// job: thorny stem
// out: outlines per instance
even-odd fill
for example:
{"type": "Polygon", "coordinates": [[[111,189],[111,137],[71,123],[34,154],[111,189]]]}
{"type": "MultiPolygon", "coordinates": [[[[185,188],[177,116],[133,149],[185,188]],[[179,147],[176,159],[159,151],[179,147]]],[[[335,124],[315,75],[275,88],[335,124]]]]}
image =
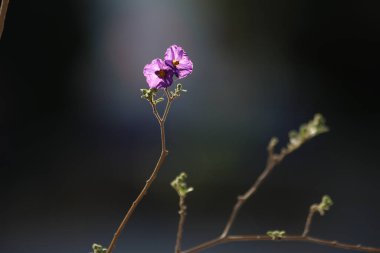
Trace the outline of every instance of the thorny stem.
{"type": "Polygon", "coordinates": [[[318,210],[318,205],[314,204],[310,207],[310,208],[305,225],[304,230],[302,236],[306,237],[308,235],[312,221],[313,216],[318,210]]]}
{"type": "MultiPolygon", "coordinates": [[[[349,250],[353,250],[367,252],[380,252],[380,248],[369,247],[358,244],[352,244],[342,243],[335,241],[331,241],[312,237],[297,235],[289,235],[281,238],[282,239],[274,240],[278,242],[285,241],[292,241],[310,243],[328,246],[329,247],[344,249],[349,250]]],[[[182,253],[194,253],[222,244],[232,242],[255,241],[273,241],[272,237],[265,235],[236,235],[234,236],[230,235],[223,238],[219,237],[196,246],[188,250],[182,251],[182,253]]]]}
{"type": "Polygon", "coordinates": [[[181,246],[183,231],[183,227],[185,222],[186,214],[186,210],[187,208],[185,204],[185,198],[184,196],[180,196],[179,203],[180,210],[179,211],[180,219],[178,225],[177,236],[175,248],[175,253],[180,253],[181,251],[181,246]]]}
{"type": "Polygon", "coordinates": [[[116,231],[112,240],[107,250],[107,253],[111,253],[112,252],[121,233],[123,229],[127,223],[134,212],[136,208],[146,194],[151,185],[155,179],[166,158],[168,154],[168,150],[166,149],[165,128],[165,123],[173,98],[168,92],[165,88],[165,93],[167,96],[167,103],[162,117],[161,118],[157,110],[156,104],[151,103],[152,109],[153,109],[153,113],[157,119],[160,126],[161,138],[161,153],[156,165],[151,175],[147,181],[146,181],[145,185],[138,196],[132,204],[121,223],[116,231]]]}
{"type": "Polygon", "coordinates": [[[287,149],[283,149],[279,154],[274,154],[274,145],[270,143],[268,146],[268,157],[266,166],[264,170],[261,174],[256,181],[248,191],[242,195],[238,196],[237,201],[224,228],[223,232],[220,236],[220,238],[225,238],[228,234],[234,222],[239,211],[243,205],[258,189],[265,179],[270,173],[276,165],[280,163],[285,157],[288,154],[292,152],[287,149]]]}
{"type": "Polygon", "coordinates": [[[9,2],[9,0],[3,0],[1,1],[0,14],[0,38],[1,40],[2,33],[4,29],[5,18],[6,16],[8,6],[9,2]]]}

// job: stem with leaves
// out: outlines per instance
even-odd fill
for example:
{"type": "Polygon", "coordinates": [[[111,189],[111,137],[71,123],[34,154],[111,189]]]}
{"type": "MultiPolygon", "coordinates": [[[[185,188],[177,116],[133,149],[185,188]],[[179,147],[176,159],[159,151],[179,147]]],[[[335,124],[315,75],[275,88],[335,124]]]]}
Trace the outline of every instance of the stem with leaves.
{"type": "Polygon", "coordinates": [[[325,125],[325,121],[322,115],[316,114],[312,120],[305,124],[301,125],[299,131],[294,131],[294,130],[289,133],[289,142],[286,148],[283,148],[280,153],[276,154],[274,150],[276,145],[278,144],[278,138],[272,138],[267,147],[268,155],[266,166],[264,170],[252,186],[242,195],[238,196],[237,201],[221,235],[220,234],[220,238],[224,238],[228,235],[231,228],[234,222],[239,211],[245,202],[255,194],[258,189],[270,173],[271,173],[275,166],[279,164],[286,156],[294,151],[300,147],[304,143],[314,137],[320,134],[324,133],[328,131],[328,127],[325,125]]]}
{"type": "Polygon", "coordinates": [[[168,154],[168,150],[166,149],[165,128],[165,124],[170,107],[175,97],[168,92],[167,88],[164,89],[167,99],[166,106],[162,118],[157,109],[157,100],[154,100],[154,94],[150,97],[153,99],[148,100],[152,107],[153,112],[158,122],[160,127],[161,137],[161,152],[160,156],[152,173],[149,178],[146,182],[145,185],[138,196],[132,204],[121,223],[116,231],[112,240],[107,250],[107,253],[111,253],[112,252],[121,233],[123,229],[127,223],[134,212],[136,208],[146,194],[151,185],[155,179],[165,160],[168,154]]]}
{"type": "Polygon", "coordinates": [[[351,250],[374,253],[380,253],[380,248],[369,247],[358,244],[352,244],[342,243],[335,241],[326,240],[313,237],[298,235],[286,235],[278,239],[274,239],[270,236],[266,235],[231,235],[223,238],[218,238],[205,242],[185,251],[182,251],[182,253],[195,253],[219,245],[227,243],[236,242],[257,241],[261,241],[290,242],[302,242],[322,245],[330,247],[351,250]]]}
{"type": "Polygon", "coordinates": [[[291,131],[289,134],[289,144],[277,154],[273,151],[278,142],[277,138],[272,138],[268,146],[268,157],[265,169],[251,187],[243,195],[239,196],[230,216],[221,235],[214,239],[207,241],[187,250],[181,251],[181,253],[194,253],[222,244],[231,242],[254,241],[294,241],[312,243],[337,248],[369,252],[380,252],[380,248],[369,247],[358,245],[343,243],[316,238],[308,236],[314,214],[318,212],[323,216],[333,203],[328,195],[323,196],[321,203],[311,205],[302,235],[286,235],[286,231],[268,231],[266,235],[229,235],[230,230],[236,218],[239,211],[245,202],[254,195],[263,182],[277,165],[289,154],[298,148],[307,141],[320,134],[329,131],[322,116],[322,115],[318,114],[313,119],[300,127],[299,131],[291,131]]]}
{"type": "Polygon", "coordinates": [[[180,218],[178,226],[176,242],[175,249],[175,253],[180,253],[181,251],[181,247],[183,231],[183,227],[185,222],[186,214],[186,210],[187,208],[185,204],[185,199],[188,193],[193,191],[195,189],[192,187],[188,187],[186,182],[187,174],[183,172],[178,176],[171,182],[171,186],[174,188],[179,196],[179,208],[180,208],[179,212],[180,218]]]}
{"type": "Polygon", "coordinates": [[[322,216],[324,215],[326,211],[328,211],[333,204],[333,202],[329,196],[328,195],[324,195],[322,198],[322,199],[321,203],[318,204],[314,204],[310,206],[309,213],[307,218],[302,236],[306,237],[308,235],[314,214],[317,212],[322,216]]]}

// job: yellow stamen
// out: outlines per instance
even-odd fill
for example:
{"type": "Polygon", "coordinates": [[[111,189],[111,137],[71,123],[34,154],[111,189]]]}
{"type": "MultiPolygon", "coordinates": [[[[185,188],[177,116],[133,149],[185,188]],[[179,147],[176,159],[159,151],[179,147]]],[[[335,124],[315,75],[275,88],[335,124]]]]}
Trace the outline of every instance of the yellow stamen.
{"type": "Polygon", "coordinates": [[[163,70],[158,70],[160,71],[156,71],[155,73],[158,77],[163,78],[166,76],[166,72],[163,70]]]}
{"type": "Polygon", "coordinates": [[[177,60],[173,60],[173,65],[175,66],[179,64],[179,61],[177,60]]]}

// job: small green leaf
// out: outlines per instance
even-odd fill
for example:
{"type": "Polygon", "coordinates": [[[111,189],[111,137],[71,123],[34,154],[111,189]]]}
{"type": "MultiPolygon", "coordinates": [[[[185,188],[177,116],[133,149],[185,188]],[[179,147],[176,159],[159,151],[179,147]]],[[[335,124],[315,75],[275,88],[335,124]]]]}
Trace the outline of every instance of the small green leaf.
{"type": "Polygon", "coordinates": [[[318,206],[317,209],[321,216],[322,214],[322,217],[325,213],[325,212],[329,210],[333,204],[333,202],[331,198],[327,195],[324,195],[322,198],[321,202],[318,206]]]}
{"type": "Polygon", "coordinates": [[[181,94],[181,92],[186,92],[188,91],[183,89],[183,85],[179,83],[179,85],[178,83],[173,93],[172,91],[171,94],[173,97],[179,97],[181,94]]]}
{"type": "Polygon", "coordinates": [[[160,102],[164,101],[164,98],[160,97],[162,98],[159,98],[156,100],[155,101],[156,104],[160,102]]]}
{"type": "Polygon", "coordinates": [[[307,123],[301,125],[299,129],[299,131],[293,130],[289,132],[289,138],[288,149],[293,150],[297,149],[299,147],[305,142],[310,139],[318,135],[326,132],[330,130],[329,129],[326,125],[324,117],[320,114],[316,114],[312,120],[307,123]]]}
{"type": "Polygon", "coordinates": [[[186,182],[185,181],[187,177],[187,174],[183,172],[178,176],[171,182],[171,186],[175,189],[180,197],[186,197],[187,193],[188,193],[194,190],[194,188],[192,187],[188,187],[186,182]]]}
{"type": "Polygon", "coordinates": [[[147,100],[151,103],[155,105],[156,104],[163,101],[165,99],[161,98],[155,99],[155,97],[157,94],[158,90],[154,88],[152,89],[140,89],[141,93],[142,93],[141,98],[145,98],[147,100]]]}
{"type": "Polygon", "coordinates": [[[92,245],[93,253],[106,253],[107,251],[108,250],[101,245],[95,243],[92,245]]]}
{"type": "Polygon", "coordinates": [[[279,140],[277,137],[272,137],[269,143],[268,148],[270,150],[272,149],[278,144],[279,140]]]}
{"type": "Polygon", "coordinates": [[[281,231],[277,230],[273,230],[275,231],[269,231],[268,230],[267,235],[273,239],[271,240],[278,240],[284,238],[286,235],[286,231],[282,230],[281,231]]]}

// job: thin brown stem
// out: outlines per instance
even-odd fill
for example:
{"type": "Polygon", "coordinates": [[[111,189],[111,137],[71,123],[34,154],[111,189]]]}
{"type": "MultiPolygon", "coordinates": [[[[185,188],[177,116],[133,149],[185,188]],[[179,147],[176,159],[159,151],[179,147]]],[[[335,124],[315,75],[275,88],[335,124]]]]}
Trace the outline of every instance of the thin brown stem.
{"type": "MultiPolygon", "coordinates": [[[[312,237],[307,237],[299,235],[288,235],[290,236],[285,236],[280,239],[273,240],[277,242],[292,241],[310,243],[328,246],[329,247],[366,252],[380,252],[380,248],[369,247],[358,244],[354,244],[342,243],[335,241],[326,240],[312,237]]],[[[218,238],[208,241],[190,249],[180,252],[183,253],[194,253],[225,243],[233,242],[254,241],[273,241],[272,237],[265,235],[237,235],[235,236],[229,236],[222,238],[218,238]]]]}
{"type": "Polygon", "coordinates": [[[310,208],[305,225],[304,230],[302,236],[306,237],[308,235],[312,221],[312,219],[316,211],[317,213],[318,209],[318,205],[314,204],[313,204],[310,208]]]}
{"type": "Polygon", "coordinates": [[[238,196],[236,204],[235,204],[227,222],[223,231],[219,238],[225,238],[228,234],[234,222],[239,211],[245,202],[257,191],[260,186],[276,165],[282,161],[289,152],[284,148],[280,154],[274,154],[274,148],[275,144],[271,142],[268,146],[268,157],[266,166],[264,170],[252,186],[242,195],[238,196]]]}
{"type": "MultiPolygon", "coordinates": [[[[228,234],[242,205],[254,194],[276,165],[277,165],[289,154],[301,146],[300,144],[296,146],[288,145],[287,148],[283,148],[279,154],[274,154],[274,148],[277,143],[277,139],[273,138],[268,146],[268,157],[266,166],[264,170],[252,186],[243,195],[239,196],[225,227],[222,234],[216,238],[197,245],[192,248],[179,252],[182,253],[195,253],[221,244],[231,242],[256,241],[294,241],[318,244],[336,248],[368,252],[380,252],[380,248],[369,247],[356,244],[340,243],[340,242],[321,239],[307,236],[309,232],[313,216],[315,212],[319,211],[320,206],[317,203],[311,206],[306,222],[304,230],[302,235],[288,235],[277,238],[273,238],[273,236],[265,235],[239,235],[233,236],[228,234]]],[[[332,203],[330,198],[330,202],[330,206],[332,203]]],[[[326,206],[326,210],[328,210],[328,206],[326,206]]],[[[322,203],[324,203],[322,198],[322,203]]]]}
{"type": "Polygon", "coordinates": [[[161,117],[158,112],[156,104],[152,103],[151,104],[152,108],[154,116],[155,116],[159,123],[160,125],[162,121],[161,117]]]}
{"type": "Polygon", "coordinates": [[[229,241],[228,237],[224,237],[224,238],[219,237],[214,239],[213,239],[200,244],[194,247],[187,250],[180,252],[183,253],[194,253],[199,252],[206,249],[211,248],[218,245],[225,243],[229,241]]]}
{"type": "Polygon", "coordinates": [[[4,28],[5,20],[8,7],[9,1],[10,0],[3,0],[1,1],[0,12],[0,40],[2,35],[4,28]]]}
{"type": "Polygon", "coordinates": [[[164,91],[166,95],[167,99],[167,105],[166,110],[165,110],[163,115],[162,120],[163,121],[165,122],[167,118],[167,116],[169,112],[171,104],[174,99],[170,94],[167,88],[165,88],[164,91]]]}
{"type": "Polygon", "coordinates": [[[185,204],[185,198],[184,196],[180,196],[179,203],[179,209],[180,207],[179,213],[180,219],[178,225],[177,236],[175,248],[175,253],[180,253],[181,251],[181,247],[183,232],[183,227],[185,222],[186,216],[186,210],[187,208],[185,204]]]}
{"type": "Polygon", "coordinates": [[[127,223],[134,212],[136,208],[146,194],[151,185],[155,179],[165,160],[168,154],[168,150],[166,148],[165,127],[165,123],[172,101],[173,100],[168,98],[167,104],[164,112],[163,117],[160,116],[157,110],[156,104],[151,103],[153,111],[153,113],[157,119],[160,126],[161,138],[161,153],[156,165],[151,175],[147,181],[146,181],[145,185],[138,196],[132,204],[119,226],[115,233],[111,242],[107,250],[107,253],[111,253],[112,252],[121,233],[123,229],[127,223]]]}

